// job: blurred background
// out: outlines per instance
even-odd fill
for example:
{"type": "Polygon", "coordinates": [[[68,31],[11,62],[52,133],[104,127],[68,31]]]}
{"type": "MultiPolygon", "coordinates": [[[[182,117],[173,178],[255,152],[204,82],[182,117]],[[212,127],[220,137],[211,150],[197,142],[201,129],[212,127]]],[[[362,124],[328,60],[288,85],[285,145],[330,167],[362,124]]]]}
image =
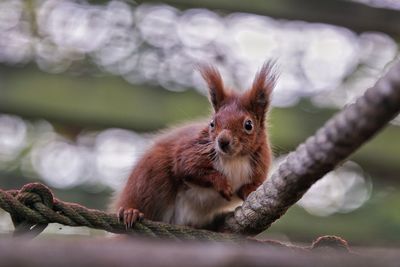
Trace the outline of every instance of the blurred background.
{"type": "MultiPolygon", "coordinates": [[[[153,134],[166,127],[210,115],[206,86],[194,69],[195,63],[208,62],[218,66],[229,87],[245,90],[249,86],[255,73],[265,60],[276,59],[280,77],[273,98],[269,121],[270,133],[275,155],[275,166],[292,150],[321,126],[331,115],[356,99],[382,75],[397,56],[400,32],[400,2],[393,0],[294,0],[248,1],[231,0],[167,1],[161,2],[136,1],[0,0],[0,189],[18,188],[29,182],[40,181],[53,188],[57,197],[65,201],[78,202],[91,208],[106,209],[113,192],[120,189],[136,160],[151,142],[153,134]]],[[[262,236],[288,242],[309,242],[318,236],[328,234],[341,235],[353,245],[382,246],[400,246],[400,119],[396,118],[388,127],[341,166],[316,183],[307,194],[262,236]]],[[[43,236],[57,234],[68,236],[101,235],[106,233],[89,229],[51,225],[43,236]]],[[[8,214],[0,209],[0,236],[9,235],[13,228],[8,214]]]]}

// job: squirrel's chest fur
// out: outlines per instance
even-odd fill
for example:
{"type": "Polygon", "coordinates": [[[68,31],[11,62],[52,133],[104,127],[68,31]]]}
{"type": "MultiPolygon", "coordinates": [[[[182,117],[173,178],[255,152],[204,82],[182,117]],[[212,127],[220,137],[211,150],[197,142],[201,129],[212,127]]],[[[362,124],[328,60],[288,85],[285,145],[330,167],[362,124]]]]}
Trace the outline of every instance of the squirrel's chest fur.
{"type": "MultiPolygon", "coordinates": [[[[167,209],[164,220],[175,224],[188,225],[198,227],[209,223],[212,221],[216,214],[233,209],[238,206],[241,202],[239,198],[235,196],[230,202],[221,197],[219,193],[215,189],[198,186],[190,183],[188,183],[180,189],[177,195],[174,205],[167,209]]],[[[233,190],[236,191],[243,185],[249,182],[251,178],[252,170],[249,157],[238,157],[240,158],[226,159],[217,159],[214,163],[214,168],[226,176],[231,185],[233,190]]]]}

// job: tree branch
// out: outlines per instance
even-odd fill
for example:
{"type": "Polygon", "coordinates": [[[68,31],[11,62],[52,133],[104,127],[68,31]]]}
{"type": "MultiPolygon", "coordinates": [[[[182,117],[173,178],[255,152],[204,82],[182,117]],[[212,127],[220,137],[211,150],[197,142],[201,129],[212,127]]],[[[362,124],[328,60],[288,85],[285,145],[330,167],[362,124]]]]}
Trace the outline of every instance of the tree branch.
{"type": "Polygon", "coordinates": [[[298,146],[296,150],[288,155],[286,159],[266,182],[248,197],[242,206],[237,208],[233,215],[228,216],[225,222],[226,227],[236,233],[249,234],[256,234],[262,232],[285,213],[289,207],[296,203],[313,184],[340,163],[382,128],[400,112],[400,61],[396,61],[386,75],[377,82],[375,86],[367,90],[363,96],[333,117],[329,121],[304,143],[298,146]]]}

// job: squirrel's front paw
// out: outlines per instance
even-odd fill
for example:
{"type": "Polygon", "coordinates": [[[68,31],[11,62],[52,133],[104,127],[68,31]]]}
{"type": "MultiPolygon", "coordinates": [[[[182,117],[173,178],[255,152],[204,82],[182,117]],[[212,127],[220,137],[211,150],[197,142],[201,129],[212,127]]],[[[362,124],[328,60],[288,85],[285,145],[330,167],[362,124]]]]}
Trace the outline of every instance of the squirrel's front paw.
{"type": "Polygon", "coordinates": [[[228,182],[226,179],[220,179],[215,185],[216,190],[218,191],[220,195],[228,201],[230,201],[233,195],[233,191],[232,187],[228,182]]]}
{"type": "Polygon", "coordinates": [[[121,207],[118,212],[117,217],[118,215],[118,220],[119,222],[123,222],[125,225],[126,229],[131,228],[133,228],[134,224],[138,221],[140,221],[144,218],[144,214],[138,210],[133,208],[125,208],[121,207]]]}
{"type": "Polygon", "coordinates": [[[262,183],[253,183],[251,184],[246,184],[241,187],[238,191],[237,193],[239,197],[243,200],[245,200],[248,196],[251,193],[257,189],[261,184],[262,183]]]}

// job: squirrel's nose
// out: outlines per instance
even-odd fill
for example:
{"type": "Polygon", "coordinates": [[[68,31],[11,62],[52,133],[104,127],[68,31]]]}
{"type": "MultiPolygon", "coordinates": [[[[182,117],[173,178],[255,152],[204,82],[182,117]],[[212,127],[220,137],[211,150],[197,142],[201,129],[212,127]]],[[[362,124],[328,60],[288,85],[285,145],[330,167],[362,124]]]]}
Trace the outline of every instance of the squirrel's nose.
{"type": "Polygon", "coordinates": [[[228,152],[230,143],[230,140],[225,138],[219,138],[218,141],[218,145],[220,149],[224,152],[228,152]]]}

